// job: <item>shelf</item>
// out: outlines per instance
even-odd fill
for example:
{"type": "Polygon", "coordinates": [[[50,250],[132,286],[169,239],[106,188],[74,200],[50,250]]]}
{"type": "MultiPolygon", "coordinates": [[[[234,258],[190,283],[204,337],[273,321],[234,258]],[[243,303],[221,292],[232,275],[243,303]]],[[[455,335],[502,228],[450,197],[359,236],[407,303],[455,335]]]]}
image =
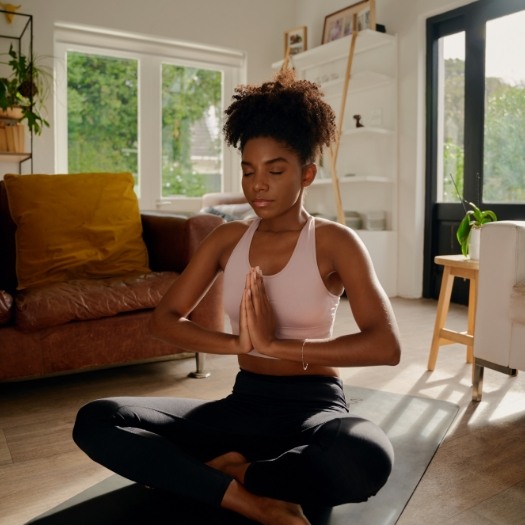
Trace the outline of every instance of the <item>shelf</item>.
{"type": "MultiPolygon", "coordinates": [[[[373,71],[362,71],[352,74],[351,75],[348,87],[348,92],[353,94],[379,88],[390,85],[396,80],[393,77],[385,74],[373,71]]],[[[336,78],[325,82],[316,80],[320,85],[327,97],[340,96],[344,86],[344,82],[342,78],[336,78]]]]}
{"type": "MultiPolygon", "coordinates": [[[[22,174],[22,163],[30,160],[30,172],[33,173],[33,162],[32,158],[33,138],[31,131],[28,132],[24,125],[18,125],[23,115],[23,110],[19,107],[13,107],[6,110],[0,110],[0,120],[4,132],[1,138],[2,147],[4,151],[0,151],[0,163],[13,164],[18,164],[18,172],[22,174]],[[26,149],[27,147],[31,151],[19,151],[26,149]],[[29,135],[29,143],[26,142],[29,135]]],[[[30,64],[33,59],[33,15],[14,12],[10,14],[14,17],[12,26],[3,25],[2,44],[2,51],[7,55],[7,50],[12,46],[17,50],[18,56],[24,55],[30,64]]],[[[9,172],[14,168],[9,167],[9,172]]]]}
{"type": "Polygon", "coordinates": [[[394,234],[396,233],[391,230],[372,230],[358,229],[353,230],[356,231],[360,236],[363,235],[381,235],[390,234],[394,234]]]}
{"type": "Polygon", "coordinates": [[[359,128],[348,128],[342,131],[342,135],[345,136],[373,135],[386,136],[393,136],[395,131],[388,129],[384,128],[372,127],[368,127],[364,126],[359,128]]]}
{"type": "Polygon", "coordinates": [[[16,153],[6,152],[0,152],[0,162],[22,162],[31,158],[31,153],[27,152],[16,153]]]}
{"type": "MultiPolygon", "coordinates": [[[[289,66],[295,69],[298,77],[318,84],[328,104],[332,106],[342,127],[336,168],[338,195],[334,191],[331,164],[327,151],[323,154],[324,166],[310,187],[306,199],[306,203],[310,212],[336,220],[338,208],[360,212],[378,209],[385,213],[387,230],[355,230],[364,243],[370,254],[380,281],[389,296],[395,295],[397,290],[397,258],[398,248],[397,221],[397,161],[398,147],[397,124],[397,92],[398,82],[397,59],[397,36],[364,29],[357,37],[348,86],[345,94],[345,83],[352,40],[350,36],[322,45],[291,57],[289,66]],[[356,128],[354,114],[362,117],[363,127],[356,128]]],[[[272,65],[275,71],[283,65],[281,61],[272,65]]]]}
{"type": "MultiPolygon", "coordinates": [[[[339,178],[339,183],[342,184],[365,183],[370,183],[370,182],[383,184],[388,183],[392,183],[391,179],[387,177],[377,176],[343,176],[339,178]]],[[[312,186],[320,185],[318,186],[328,185],[332,184],[332,178],[316,178],[313,183],[312,186]]]]}
{"type": "MultiPolygon", "coordinates": [[[[322,45],[292,56],[290,59],[291,64],[297,69],[304,70],[325,63],[348,57],[351,40],[351,36],[348,36],[322,45]]],[[[367,29],[360,31],[357,37],[355,51],[356,54],[368,51],[375,48],[391,44],[395,39],[396,36],[367,29]]],[[[281,60],[271,65],[275,69],[280,68],[284,61],[281,60]]]]}

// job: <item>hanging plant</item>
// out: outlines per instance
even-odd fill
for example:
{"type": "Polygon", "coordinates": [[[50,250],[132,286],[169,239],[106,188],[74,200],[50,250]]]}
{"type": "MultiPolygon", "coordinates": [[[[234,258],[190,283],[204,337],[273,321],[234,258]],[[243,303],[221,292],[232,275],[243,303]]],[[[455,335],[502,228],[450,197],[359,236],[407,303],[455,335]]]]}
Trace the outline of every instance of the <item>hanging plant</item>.
{"type": "Polygon", "coordinates": [[[26,121],[28,128],[37,135],[41,134],[43,127],[49,127],[49,123],[44,116],[45,110],[45,102],[51,75],[50,71],[46,68],[37,64],[38,59],[35,55],[30,59],[21,53],[17,53],[11,44],[8,54],[9,61],[0,63],[10,67],[11,71],[9,75],[0,78],[0,108],[5,111],[18,108],[21,113],[17,118],[20,122],[26,121]]]}

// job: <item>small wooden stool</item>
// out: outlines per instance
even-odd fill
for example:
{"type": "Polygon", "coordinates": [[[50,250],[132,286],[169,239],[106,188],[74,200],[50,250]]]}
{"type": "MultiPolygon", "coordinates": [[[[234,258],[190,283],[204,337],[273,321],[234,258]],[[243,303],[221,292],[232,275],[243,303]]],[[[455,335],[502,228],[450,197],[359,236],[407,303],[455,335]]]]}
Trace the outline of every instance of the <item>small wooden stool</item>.
{"type": "Polygon", "coordinates": [[[435,256],[434,262],[444,267],[438,303],[434,330],[427,368],[430,371],[434,370],[438,354],[439,347],[447,344],[458,343],[466,345],[467,349],[466,359],[468,364],[473,362],[473,350],[477,293],[479,266],[479,261],[467,259],[462,255],[435,256]],[[444,328],[449,309],[452,289],[455,276],[470,280],[468,308],[467,332],[459,332],[444,328]]]}

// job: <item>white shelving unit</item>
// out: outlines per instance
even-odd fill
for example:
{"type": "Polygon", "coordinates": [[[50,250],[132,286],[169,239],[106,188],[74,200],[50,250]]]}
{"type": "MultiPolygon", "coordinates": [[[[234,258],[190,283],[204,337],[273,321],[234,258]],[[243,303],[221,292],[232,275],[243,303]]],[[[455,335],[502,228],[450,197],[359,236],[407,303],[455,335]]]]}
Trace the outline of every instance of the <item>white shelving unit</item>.
{"type": "MultiPolygon", "coordinates": [[[[371,254],[379,278],[388,295],[393,296],[397,294],[397,168],[398,164],[397,111],[397,36],[364,29],[358,34],[353,59],[338,157],[336,166],[344,211],[362,213],[382,211],[386,215],[386,229],[381,231],[367,230],[357,230],[371,254]],[[354,115],[360,115],[363,127],[357,128],[354,115]]],[[[290,65],[295,68],[299,77],[319,83],[328,102],[332,105],[338,119],[343,95],[344,81],[350,49],[351,37],[346,37],[292,56],[290,65]]],[[[331,176],[329,156],[326,151],[318,177],[308,191],[306,204],[308,211],[335,219],[338,213],[331,176]]],[[[280,61],[271,65],[275,71],[283,65],[280,61]]]]}
{"type": "MultiPolygon", "coordinates": [[[[19,55],[24,54],[29,61],[33,61],[33,15],[0,10],[0,52],[7,55],[11,45],[19,55]],[[9,21],[4,15],[10,15],[13,19],[9,21]]],[[[0,153],[0,164],[6,164],[10,167],[2,166],[2,172],[15,172],[11,166],[17,165],[19,174],[28,171],[27,166],[24,171],[22,167],[28,160],[29,172],[33,170],[32,152],[33,146],[33,135],[24,125],[23,147],[20,142],[17,147],[6,138],[2,141],[2,149],[0,153]]],[[[15,117],[3,111],[0,117],[0,125],[14,128],[21,114],[15,117]]],[[[10,67],[3,65],[0,77],[10,73],[10,67]]]]}

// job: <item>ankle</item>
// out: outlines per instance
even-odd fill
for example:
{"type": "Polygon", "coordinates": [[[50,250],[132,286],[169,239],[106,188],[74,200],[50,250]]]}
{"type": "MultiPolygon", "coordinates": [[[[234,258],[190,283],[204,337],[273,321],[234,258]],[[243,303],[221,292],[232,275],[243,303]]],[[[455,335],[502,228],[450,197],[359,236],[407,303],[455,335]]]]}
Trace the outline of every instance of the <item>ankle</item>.
{"type": "Polygon", "coordinates": [[[208,462],[207,465],[232,477],[240,483],[244,485],[244,476],[249,464],[244,456],[237,452],[229,452],[218,457],[208,462]]]}
{"type": "Polygon", "coordinates": [[[243,485],[235,480],[230,483],[221,503],[222,507],[235,512],[255,521],[263,525],[310,525],[310,523],[304,515],[300,505],[265,497],[259,496],[247,491],[243,485]]]}

